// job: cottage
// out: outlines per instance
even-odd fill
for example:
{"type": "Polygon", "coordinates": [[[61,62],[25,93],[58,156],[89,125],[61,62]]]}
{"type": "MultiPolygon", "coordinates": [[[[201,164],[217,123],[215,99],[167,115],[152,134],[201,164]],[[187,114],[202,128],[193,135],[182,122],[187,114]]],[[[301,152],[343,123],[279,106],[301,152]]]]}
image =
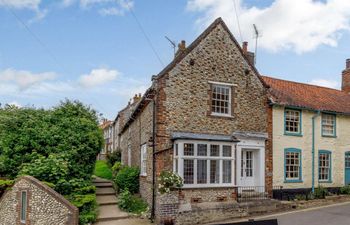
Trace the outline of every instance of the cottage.
{"type": "Polygon", "coordinates": [[[235,195],[236,187],[241,186],[259,187],[258,191],[268,195],[272,192],[272,154],[268,134],[268,108],[265,82],[261,79],[254,65],[254,55],[247,51],[247,42],[241,48],[221,18],[214,22],[191,44],[187,48],[184,41],[179,45],[179,49],[173,61],[158,74],[152,78],[152,85],[141,98],[126,121],[121,127],[119,135],[123,164],[141,167],[140,186],[141,195],[151,207],[157,218],[175,217],[182,207],[191,210],[193,203],[213,203],[218,204],[236,201],[235,195]],[[162,170],[174,171],[184,179],[184,186],[181,195],[181,204],[170,204],[156,193],[157,178],[162,170]]]}
{"type": "Polygon", "coordinates": [[[306,84],[282,80],[264,76],[262,78],[270,88],[269,90],[271,110],[269,113],[273,151],[273,185],[278,186],[283,186],[283,188],[295,193],[303,189],[306,191],[313,190],[320,185],[324,187],[332,188],[341,187],[350,183],[350,141],[349,137],[350,131],[350,62],[349,58],[346,63],[346,67],[342,75],[342,89],[338,90],[306,84]]]}

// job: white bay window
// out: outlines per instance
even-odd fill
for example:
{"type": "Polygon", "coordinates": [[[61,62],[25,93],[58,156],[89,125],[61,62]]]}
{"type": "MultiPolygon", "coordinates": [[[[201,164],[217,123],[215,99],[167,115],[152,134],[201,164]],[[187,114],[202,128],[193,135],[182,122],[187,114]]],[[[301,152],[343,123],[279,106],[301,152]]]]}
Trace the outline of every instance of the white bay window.
{"type": "Polygon", "coordinates": [[[234,167],[233,169],[234,161],[234,144],[227,142],[192,141],[188,140],[177,140],[174,145],[174,171],[182,177],[184,181],[184,187],[209,187],[234,186],[234,167]]]}

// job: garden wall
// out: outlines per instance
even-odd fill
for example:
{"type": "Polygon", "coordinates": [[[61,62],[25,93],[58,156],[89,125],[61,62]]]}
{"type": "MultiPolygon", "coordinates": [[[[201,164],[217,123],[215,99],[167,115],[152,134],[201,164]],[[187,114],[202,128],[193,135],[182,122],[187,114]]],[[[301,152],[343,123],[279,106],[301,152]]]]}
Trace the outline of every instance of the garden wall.
{"type": "Polygon", "coordinates": [[[52,189],[31,176],[25,176],[18,179],[12,188],[5,193],[0,200],[0,214],[1,216],[0,225],[17,225],[21,224],[32,225],[78,225],[79,210],[63,197],[52,189]],[[22,193],[26,192],[26,201],[22,199],[22,193]],[[21,215],[22,209],[25,209],[25,216],[21,215]],[[23,207],[21,206],[24,201],[23,207]],[[26,218],[21,221],[21,219],[26,218]]]}

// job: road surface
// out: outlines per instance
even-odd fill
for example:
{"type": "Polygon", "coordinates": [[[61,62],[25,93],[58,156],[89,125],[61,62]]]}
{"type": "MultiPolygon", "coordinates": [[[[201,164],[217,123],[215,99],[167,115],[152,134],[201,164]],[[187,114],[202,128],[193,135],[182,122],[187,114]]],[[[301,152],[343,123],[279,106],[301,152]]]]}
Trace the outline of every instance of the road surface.
{"type": "MultiPolygon", "coordinates": [[[[346,203],[344,204],[338,204],[338,205],[322,207],[314,209],[310,209],[295,211],[267,216],[263,216],[254,218],[256,221],[263,220],[278,219],[278,225],[350,225],[350,203],[346,203]]],[[[226,225],[233,224],[231,225],[239,224],[237,220],[234,222],[225,222],[226,225]]],[[[239,221],[242,222],[243,220],[239,221]]]]}

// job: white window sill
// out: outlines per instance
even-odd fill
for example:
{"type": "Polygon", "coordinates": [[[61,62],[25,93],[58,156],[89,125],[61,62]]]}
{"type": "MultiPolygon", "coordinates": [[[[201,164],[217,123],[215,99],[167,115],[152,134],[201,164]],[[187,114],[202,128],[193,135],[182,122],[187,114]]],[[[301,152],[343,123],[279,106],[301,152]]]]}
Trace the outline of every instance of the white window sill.
{"type": "Polygon", "coordinates": [[[202,189],[207,188],[232,188],[237,186],[232,183],[228,184],[202,184],[204,185],[200,184],[183,184],[185,185],[181,188],[183,189],[200,188],[204,188],[202,189]]]}
{"type": "Polygon", "coordinates": [[[233,116],[229,114],[226,114],[214,113],[209,114],[212,116],[220,117],[233,118],[233,116]]]}

